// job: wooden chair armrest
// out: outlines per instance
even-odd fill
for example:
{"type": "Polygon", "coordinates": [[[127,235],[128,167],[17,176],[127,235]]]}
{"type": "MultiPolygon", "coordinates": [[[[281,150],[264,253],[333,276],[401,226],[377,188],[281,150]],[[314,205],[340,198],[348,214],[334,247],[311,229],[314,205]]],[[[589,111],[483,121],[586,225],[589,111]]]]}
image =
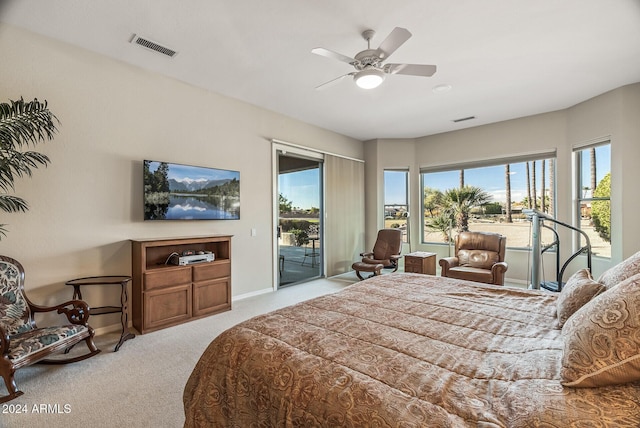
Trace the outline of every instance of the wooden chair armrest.
{"type": "Polygon", "coordinates": [[[362,252],[361,254],[360,252],[360,257],[369,257],[373,256],[373,252],[362,252]]]}
{"type": "Polygon", "coordinates": [[[50,312],[56,310],[58,314],[64,313],[70,323],[78,325],[87,325],[89,316],[89,307],[87,303],[81,300],[71,300],[55,306],[48,307],[31,304],[31,308],[33,312],[50,312]]]}
{"type": "Polygon", "coordinates": [[[8,354],[10,341],[10,338],[7,331],[1,326],[0,327],[0,356],[4,356],[8,354]]]}
{"type": "Polygon", "coordinates": [[[397,255],[392,255],[390,256],[390,260],[395,261],[399,260],[400,259],[404,256],[399,254],[397,255]]]}

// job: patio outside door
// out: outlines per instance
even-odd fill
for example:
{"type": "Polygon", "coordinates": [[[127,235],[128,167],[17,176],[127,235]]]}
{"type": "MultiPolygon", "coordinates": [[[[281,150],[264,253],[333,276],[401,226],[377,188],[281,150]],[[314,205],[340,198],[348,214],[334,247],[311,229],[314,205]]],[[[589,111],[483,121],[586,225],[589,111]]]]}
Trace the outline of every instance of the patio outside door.
{"type": "Polygon", "coordinates": [[[277,228],[278,250],[278,287],[295,284],[322,276],[323,268],[322,216],[322,169],[323,164],[321,159],[307,158],[294,153],[278,151],[278,223],[277,228]]]}

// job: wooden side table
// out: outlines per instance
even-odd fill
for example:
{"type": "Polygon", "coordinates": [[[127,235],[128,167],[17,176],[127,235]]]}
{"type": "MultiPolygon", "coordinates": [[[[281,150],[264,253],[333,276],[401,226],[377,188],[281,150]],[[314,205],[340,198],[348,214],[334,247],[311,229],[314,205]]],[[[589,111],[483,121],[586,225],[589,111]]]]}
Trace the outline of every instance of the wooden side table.
{"type": "Polygon", "coordinates": [[[127,307],[128,303],[127,286],[132,278],[129,276],[97,276],[74,279],[66,282],[66,285],[74,287],[73,299],[78,299],[82,300],[81,286],[102,285],[121,285],[121,306],[115,306],[90,307],[90,315],[99,315],[115,313],[121,313],[121,318],[122,330],[120,339],[118,343],[115,347],[115,352],[117,352],[123,343],[127,340],[134,338],[136,335],[129,331],[128,326],[128,320],[127,307]]]}
{"type": "Polygon", "coordinates": [[[404,268],[405,272],[425,274],[432,275],[436,275],[436,253],[426,252],[413,252],[405,255],[404,268]]]}

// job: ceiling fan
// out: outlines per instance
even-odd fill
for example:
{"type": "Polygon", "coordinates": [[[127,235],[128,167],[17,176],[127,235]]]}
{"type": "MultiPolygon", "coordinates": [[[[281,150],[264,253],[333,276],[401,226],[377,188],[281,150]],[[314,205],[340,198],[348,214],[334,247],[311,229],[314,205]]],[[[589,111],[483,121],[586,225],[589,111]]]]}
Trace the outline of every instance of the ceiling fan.
{"type": "Polygon", "coordinates": [[[412,34],[406,28],[396,27],[386,38],[377,49],[371,49],[370,42],[375,34],[375,30],[367,30],[362,33],[362,37],[367,41],[367,49],[356,54],[354,58],[320,47],[312,49],[312,53],[341,61],[351,65],[357,70],[341,76],[316,87],[316,89],[323,89],[340,81],[347,76],[353,76],[356,83],[360,88],[371,89],[380,85],[388,74],[399,74],[428,77],[432,76],[436,71],[437,67],[433,65],[391,63],[383,64],[384,61],[410,38],[412,34]]]}

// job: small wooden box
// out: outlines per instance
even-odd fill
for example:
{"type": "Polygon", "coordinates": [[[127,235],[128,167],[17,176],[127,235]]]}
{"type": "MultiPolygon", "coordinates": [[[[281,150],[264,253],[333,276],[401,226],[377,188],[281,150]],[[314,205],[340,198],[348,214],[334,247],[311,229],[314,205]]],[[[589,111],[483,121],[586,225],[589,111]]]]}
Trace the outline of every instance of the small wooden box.
{"type": "Polygon", "coordinates": [[[432,275],[436,275],[436,253],[426,252],[413,252],[405,255],[404,260],[405,267],[404,268],[405,272],[412,273],[416,273],[432,275]]]}

